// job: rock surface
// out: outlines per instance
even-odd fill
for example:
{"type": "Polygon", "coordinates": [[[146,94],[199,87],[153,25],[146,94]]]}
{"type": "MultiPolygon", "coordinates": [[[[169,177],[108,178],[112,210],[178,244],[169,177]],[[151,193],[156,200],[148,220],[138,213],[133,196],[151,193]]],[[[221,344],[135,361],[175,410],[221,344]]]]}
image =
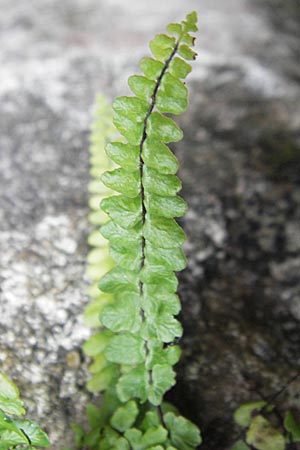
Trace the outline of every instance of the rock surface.
{"type": "MultiPolygon", "coordinates": [[[[147,53],[148,40],[170,21],[180,19],[193,8],[198,10],[200,18],[198,50],[199,56],[190,79],[190,109],[180,120],[186,138],[174,148],[180,160],[184,187],[183,194],[191,207],[183,222],[188,238],[185,248],[189,261],[187,270],[180,275],[180,291],[183,304],[182,320],[185,328],[183,357],[178,369],[178,385],[169,396],[185,414],[202,426],[205,450],[225,450],[236,434],[231,418],[233,411],[240,403],[273,395],[300,368],[300,280],[300,214],[299,69],[296,59],[299,49],[297,1],[190,0],[187,7],[181,0],[161,1],[82,0],[30,0],[26,2],[0,0],[1,53],[0,58],[0,138],[1,142],[0,259],[1,298],[0,309],[0,368],[17,381],[31,417],[39,421],[49,433],[55,450],[72,443],[70,423],[82,421],[84,406],[89,396],[85,389],[86,367],[80,348],[90,331],[82,324],[81,314],[86,302],[85,261],[87,250],[88,127],[94,94],[99,91],[111,97],[127,91],[126,82],[128,75],[137,70],[138,60],[147,53]],[[278,20],[286,25],[278,30],[278,20]]],[[[299,405],[300,381],[292,383],[279,400],[280,409],[299,405]]]]}

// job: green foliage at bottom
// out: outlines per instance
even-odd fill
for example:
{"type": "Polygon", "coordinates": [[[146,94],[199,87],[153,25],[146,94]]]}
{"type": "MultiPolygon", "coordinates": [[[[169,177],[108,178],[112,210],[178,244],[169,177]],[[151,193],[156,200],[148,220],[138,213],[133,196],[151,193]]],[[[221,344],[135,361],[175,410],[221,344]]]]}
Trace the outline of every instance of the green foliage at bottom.
{"type": "Polygon", "coordinates": [[[234,419],[237,424],[245,429],[244,440],[239,440],[230,450],[248,450],[252,449],[259,450],[284,450],[289,448],[289,444],[295,444],[300,441],[300,416],[296,417],[291,411],[287,411],[283,419],[278,411],[276,415],[274,412],[275,406],[267,403],[266,401],[254,401],[242,405],[234,412],[234,419]],[[279,417],[280,424],[275,425],[272,423],[277,422],[279,417]]]}
{"type": "Polygon", "coordinates": [[[18,390],[14,383],[3,374],[0,373],[0,450],[5,450],[21,448],[26,449],[33,449],[36,447],[49,447],[50,443],[46,433],[35,423],[27,419],[22,419],[19,417],[24,415],[25,411],[23,402],[20,398],[18,390]]]}
{"type": "Polygon", "coordinates": [[[79,448],[87,447],[91,450],[103,449],[112,450],[123,450],[121,449],[134,450],[191,450],[197,447],[201,442],[198,428],[188,420],[180,416],[177,410],[167,403],[163,403],[160,410],[148,404],[142,408],[134,401],[130,401],[124,404],[120,402],[114,390],[108,390],[104,395],[104,402],[100,410],[93,405],[88,405],[87,410],[87,415],[90,428],[88,433],[79,425],[74,426],[74,430],[76,438],[76,443],[79,448]]]}

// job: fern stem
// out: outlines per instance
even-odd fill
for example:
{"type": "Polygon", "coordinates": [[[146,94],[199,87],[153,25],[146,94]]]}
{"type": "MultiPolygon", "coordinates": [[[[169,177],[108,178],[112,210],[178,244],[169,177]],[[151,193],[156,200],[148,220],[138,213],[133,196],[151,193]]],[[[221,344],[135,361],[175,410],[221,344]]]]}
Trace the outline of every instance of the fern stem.
{"type": "MultiPolygon", "coordinates": [[[[147,138],[147,126],[148,120],[155,106],[156,98],[157,93],[164,75],[166,72],[170,63],[177,52],[180,41],[179,39],[174,48],[172,53],[166,62],[157,80],[151,99],[151,103],[148,111],[146,116],[144,120],[144,124],[142,138],[140,144],[140,150],[139,154],[140,166],[141,193],[142,205],[142,224],[145,224],[147,210],[145,204],[145,196],[143,182],[143,176],[144,162],[142,156],[143,149],[144,143],[147,138]]],[[[145,249],[146,241],[144,235],[142,235],[142,240],[141,244],[142,248],[142,257],[141,261],[140,270],[142,270],[144,266],[145,262],[145,249]]],[[[161,406],[157,406],[158,415],[163,426],[166,428],[164,420],[161,406]]],[[[143,283],[140,279],[139,284],[139,295],[141,299],[143,292],[143,283]]],[[[150,352],[148,344],[148,341],[145,341],[145,346],[146,356],[148,356],[150,352]]],[[[150,369],[149,374],[149,385],[153,384],[152,372],[150,369]]],[[[143,323],[146,320],[144,311],[141,307],[141,315],[143,323]]]]}
{"type": "MultiPolygon", "coordinates": [[[[147,212],[145,204],[145,195],[143,183],[143,176],[144,162],[142,157],[143,147],[145,142],[147,138],[147,128],[148,120],[155,107],[157,93],[164,75],[168,68],[170,63],[174,57],[177,51],[180,42],[180,38],[179,38],[170,56],[166,61],[164,66],[157,80],[151,99],[151,103],[148,111],[145,117],[142,138],[139,146],[140,150],[139,154],[140,168],[141,191],[142,209],[142,225],[144,225],[146,220],[146,214],[147,212]]],[[[145,262],[145,251],[146,241],[144,235],[142,235],[141,250],[142,248],[142,257],[141,261],[140,270],[142,270],[144,266],[145,262]]],[[[139,284],[139,295],[141,299],[143,292],[143,283],[140,279],[139,284]]],[[[148,341],[145,341],[146,356],[150,355],[149,354],[149,350],[148,341]]],[[[145,322],[145,313],[141,307],[141,313],[142,321],[145,322]]],[[[149,383],[152,384],[152,372],[150,369],[149,374],[149,383]]],[[[162,419],[162,414],[160,410],[160,415],[162,419]]]]}

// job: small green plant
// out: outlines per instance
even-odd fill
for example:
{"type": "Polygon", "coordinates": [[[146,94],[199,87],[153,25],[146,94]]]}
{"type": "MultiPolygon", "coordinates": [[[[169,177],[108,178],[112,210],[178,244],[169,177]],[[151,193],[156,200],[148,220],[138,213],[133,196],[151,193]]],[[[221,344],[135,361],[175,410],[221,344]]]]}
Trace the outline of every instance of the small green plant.
{"type": "Polygon", "coordinates": [[[20,398],[18,390],[14,383],[3,374],[0,373],[0,450],[17,449],[15,448],[33,449],[36,447],[49,447],[50,443],[46,434],[38,425],[28,419],[20,418],[26,413],[23,402],[20,398]]]}
{"type": "MultiPolygon", "coordinates": [[[[116,449],[188,450],[196,448],[201,442],[198,428],[180,415],[174,407],[163,402],[163,396],[175,383],[175,373],[172,366],[179,360],[180,348],[172,342],[181,336],[182,328],[175,316],[180,312],[180,302],[176,294],[177,280],[174,271],[183,270],[186,262],[181,246],[186,237],[174,218],[182,216],[186,210],[186,204],[177,194],[182,185],[176,174],[178,167],[177,160],[166,144],[182,139],[182,132],[175,122],[163,113],[180,114],[187,108],[187,89],[183,81],[192,68],[185,60],[193,60],[196,54],[191,48],[195,39],[190,33],[196,31],[196,13],[191,13],[182,23],[168,25],[168,34],[159,34],[149,43],[154,58],[144,58],[141,62],[142,75],[135,75],[129,78],[129,85],[135,96],[117,98],[113,103],[113,123],[122,136],[119,140],[106,143],[106,153],[118,167],[103,174],[101,179],[107,188],[119,193],[101,201],[102,213],[91,213],[95,224],[102,224],[104,211],[110,218],[101,228],[102,237],[93,232],[88,240],[94,248],[89,256],[88,274],[94,282],[108,267],[114,265],[101,279],[98,292],[93,285],[89,294],[95,298],[84,314],[91,326],[99,326],[98,316],[102,326],[84,345],[84,352],[94,359],[90,369],[93,374],[88,385],[90,390],[104,392],[102,409],[89,405],[87,411],[91,430],[87,434],[79,427],[75,427],[78,445],[94,449],[116,449]],[[107,246],[103,237],[109,241],[111,261],[103,250],[107,246]]],[[[111,127],[105,126],[96,118],[91,145],[91,175],[99,174],[108,163],[101,153],[102,144],[110,140],[111,127]]],[[[89,187],[93,191],[92,206],[98,202],[104,191],[98,180],[89,187]]],[[[100,114],[106,111],[100,106],[100,114]]]]}
{"type": "Polygon", "coordinates": [[[232,448],[231,450],[284,450],[288,448],[298,449],[297,443],[300,443],[300,415],[297,416],[288,410],[282,418],[274,404],[260,399],[259,401],[251,402],[242,405],[234,412],[234,420],[243,430],[242,435],[232,448]]]}

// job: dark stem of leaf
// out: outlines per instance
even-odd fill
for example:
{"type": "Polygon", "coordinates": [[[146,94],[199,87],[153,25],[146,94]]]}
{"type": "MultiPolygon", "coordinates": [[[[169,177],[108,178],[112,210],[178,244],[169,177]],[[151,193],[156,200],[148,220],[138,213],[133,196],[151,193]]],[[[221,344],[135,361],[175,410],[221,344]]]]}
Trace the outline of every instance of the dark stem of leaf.
{"type": "MultiPolygon", "coordinates": [[[[140,150],[139,154],[140,168],[141,192],[142,206],[142,225],[144,225],[146,217],[145,196],[144,188],[143,183],[143,176],[144,162],[142,156],[143,147],[144,143],[147,138],[147,126],[148,120],[155,106],[157,93],[164,75],[168,69],[169,65],[177,51],[179,44],[179,40],[175,46],[170,56],[166,61],[164,66],[158,78],[151,98],[151,102],[147,113],[144,120],[144,124],[142,138],[140,144],[140,150]]],[[[142,235],[142,258],[140,268],[141,271],[144,267],[145,261],[145,244],[146,244],[144,235],[142,235]]],[[[162,410],[160,406],[158,406],[157,409],[161,422],[165,427],[162,410]]],[[[143,284],[140,279],[139,286],[139,294],[141,299],[143,293],[143,284]]],[[[149,383],[153,385],[152,369],[149,372],[149,383]]],[[[149,355],[150,350],[149,349],[148,343],[146,340],[145,345],[146,355],[149,355]]],[[[145,322],[145,312],[141,307],[141,313],[142,321],[145,322]]]]}
{"type": "MultiPolygon", "coordinates": [[[[142,207],[142,223],[144,226],[146,216],[145,197],[143,182],[143,174],[144,162],[142,156],[143,147],[144,143],[147,138],[147,126],[148,120],[155,106],[157,93],[161,83],[163,77],[169,66],[169,65],[177,51],[179,44],[179,40],[173,50],[170,56],[166,61],[164,66],[158,78],[151,98],[151,102],[149,108],[144,120],[144,124],[142,137],[139,148],[140,148],[139,156],[140,166],[141,191],[142,207]]],[[[143,234],[142,239],[142,257],[140,269],[141,271],[144,266],[145,262],[145,238],[143,234]]],[[[139,285],[139,292],[141,298],[143,291],[143,284],[140,280],[139,285]]],[[[145,320],[144,310],[141,310],[142,319],[145,320]]],[[[145,350],[149,351],[148,348],[145,350]]]]}
{"type": "MultiPolygon", "coordinates": [[[[140,144],[140,150],[139,154],[140,166],[141,191],[142,205],[142,223],[144,226],[146,214],[145,199],[143,181],[143,172],[144,162],[142,156],[143,146],[145,141],[147,137],[147,126],[148,120],[155,106],[157,93],[161,83],[163,77],[169,66],[169,65],[178,49],[179,43],[178,41],[171,55],[166,61],[164,66],[157,80],[151,99],[151,103],[148,111],[145,117],[144,122],[143,133],[142,138],[140,144]]],[[[142,254],[141,269],[144,267],[145,257],[144,251],[145,247],[145,239],[142,235],[142,254]]],[[[140,286],[140,294],[142,289],[140,286]]]]}
{"type": "Polygon", "coordinates": [[[21,428],[20,429],[20,430],[23,434],[27,441],[30,447],[31,447],[32,443],[29,437],[25,431],[21,428]]]}

